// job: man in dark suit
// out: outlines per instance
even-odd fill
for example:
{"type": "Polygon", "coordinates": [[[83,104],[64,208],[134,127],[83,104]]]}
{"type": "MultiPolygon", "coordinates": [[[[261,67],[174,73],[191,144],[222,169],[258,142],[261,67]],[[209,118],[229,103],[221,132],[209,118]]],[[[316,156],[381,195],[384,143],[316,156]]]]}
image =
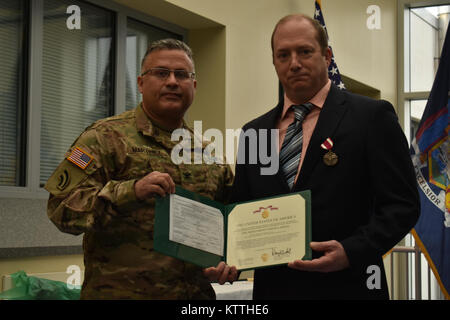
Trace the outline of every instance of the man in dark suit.
{"type": "MultiPolygon", "coordinates": [[[[273,63],[285,93],[284,98],[275,108],[245,125],[242,130],[279,129],[279,141],[280,167],[275,175],[261,175],[262,164],[237,163],[232,202],[244,201],[311,189],[312,203],[312,241],[313,259],[309,261],[296,260],[286,265],[259,269],[255,270],[254,299],[389,299],[382,256],[407,234],[414,225],[419,215],[419,200],[414,172],[409,154],[408,145],[391,104],[386,101],[377,101],[341,90],[331,83],[328,77],[328,67],[331,61],[331,54],[323,28],[315,20],[303,15],[290,15],[280,20],[274,30],[272,37],[273,63]],[[291,158],[282,154],[291,142],[283,146],[284,140],[292,139],[290,125],[300,120],[300,146],[296,146],[300,158],[286,166],[282,158],[291,158]],[[302,105],[304,119],[297,120],[297,109],[291,109],[291,105],[302,105]],[[294,167],[293,173],[289,173],[289,167],[294,167]]],[[[239,153],[249,159],[250,151],[255,149],[241,141],[239,153]]]]}

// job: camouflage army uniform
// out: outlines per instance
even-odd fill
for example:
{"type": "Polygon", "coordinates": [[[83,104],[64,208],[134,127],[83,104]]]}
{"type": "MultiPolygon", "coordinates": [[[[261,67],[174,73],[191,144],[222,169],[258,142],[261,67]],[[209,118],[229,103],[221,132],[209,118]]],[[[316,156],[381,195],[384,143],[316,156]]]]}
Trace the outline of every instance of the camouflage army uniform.
{"type": "Polygon", "coordinates": [[[222,202],[232,183],[232,173],[228,165],[186,164],[173,165],[170,155],[171,150],[178,142],[171,141],[171,134],[153,125],[140,105],[135,109],[120,115],[97,121],[82,133],[48,181],[45,187],[50,193],[48,204],[48,216],[61,231],[77,235],[84,232],[83,247],[84,251],[85,277],[81,295],[81,299],[215,299],[215,294],[209,282],[203,275],[200,267],[163,255],[153,250],[154,198],[143,201],[137,201],[134,191],[134,183],[152,171],[156,171],[169,173],[175,183],[189,190],[222,202]],[[93,160],[84,170],[67,160],[71,151],[77,147],[92,157],[93,160]]]}

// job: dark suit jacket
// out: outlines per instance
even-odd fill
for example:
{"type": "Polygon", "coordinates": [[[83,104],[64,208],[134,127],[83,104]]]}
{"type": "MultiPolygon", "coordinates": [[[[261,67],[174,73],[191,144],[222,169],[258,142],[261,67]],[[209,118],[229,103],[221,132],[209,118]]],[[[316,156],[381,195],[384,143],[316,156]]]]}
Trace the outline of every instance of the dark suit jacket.
{"type": "MultiPolygon", "coordinates": [[[[255,270],[254,299],[357,299],[388,298],[388,290],[382,260],[382,256],[407,234],[418,219],[420,207],[416,181],[407,143],[391,103],[378,101],[343,91],[332,85],[311,138],[297,182],[292,191],[312,190],[312,241],[338,240],[343,245],[351,266],[345,270],[329,273],[303,272],[282,266],[259,269],[255,270]],[[324,165],[323,157],[326,152],[320,146],[328,137],[334,142],[333,150],[340,158],[335,166],[324,165]],[[380,289],[368,289],[367,281],[376,285],[376,272],[366,269],[373,264],[380,268],[380,289]]],[[[274,175],[260,175],[261,163],[256,164],[237,164],[232,196],[233,202],[262,198],[290,192],[281,169],[274,175]]],[[[245,125],[242,129],[273,129],[281,114],[283,106],[283,100],[275,108],[245,125]]],[[[240,143],[239,153],[245,152],[248,160],[248,144],[240,143]]],[[[318,253],[313,253],[313,258],[318,258],[318,253]]]]}

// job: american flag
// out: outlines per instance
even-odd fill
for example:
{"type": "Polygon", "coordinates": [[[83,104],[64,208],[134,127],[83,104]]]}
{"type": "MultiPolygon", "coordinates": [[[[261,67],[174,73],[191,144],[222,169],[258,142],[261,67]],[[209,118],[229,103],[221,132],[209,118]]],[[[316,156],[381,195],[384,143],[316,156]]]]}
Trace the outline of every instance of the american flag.
{"type": "MultiPolygon", "coordinates": [[[[328,71],[329,77],[332,82],[342,90],[346,89],[344,84],[342,81],[340,73],[337,66],[331,46],[329,46],[332,53],[332,58],[328,71]]],[[[328,33],[326,28],[322,11],[321,6],[321,0],[316,0],[315,3],[315,8],[314,19],[318,21],[326,31],[327,37],[329,39],[328,33]]]]}
{"type": "Polygon", "coordinates": [[[85,152],[81,149],[77,147],[72,151],[72,152],[67,159],[82,169],[85,169],[89,164],[92,160],[92,157],[85,152]]]}

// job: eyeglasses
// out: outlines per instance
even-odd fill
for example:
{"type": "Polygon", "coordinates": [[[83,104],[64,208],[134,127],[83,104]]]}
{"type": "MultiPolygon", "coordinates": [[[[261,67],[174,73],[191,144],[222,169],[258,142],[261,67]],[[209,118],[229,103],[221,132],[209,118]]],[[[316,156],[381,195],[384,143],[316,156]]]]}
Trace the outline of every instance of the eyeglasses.
{"type": "Polygon", "coordinates": [[[165,80],[169,77],[171,72],[173,72],[175,77],[178,81],[184,81],[190,79],[194,79],[195,77],[195,73],[184,70],[172,70],[165,68],[150,68],[142,73],[141,76],[143,76],[148,73],[156,77],[161,80],[165,80]]]}

